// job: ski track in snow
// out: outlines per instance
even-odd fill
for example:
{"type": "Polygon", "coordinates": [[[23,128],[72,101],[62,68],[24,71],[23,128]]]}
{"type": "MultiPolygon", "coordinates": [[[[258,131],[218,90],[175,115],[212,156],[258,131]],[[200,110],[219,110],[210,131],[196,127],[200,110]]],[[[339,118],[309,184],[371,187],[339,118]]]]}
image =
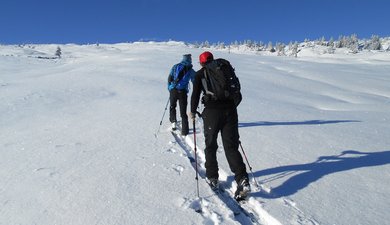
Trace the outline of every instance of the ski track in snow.
{"type": "MultiPolygon", "coordinates": [[[[207,190],[207,196],[201,196],[200,200],[196,196],[190,197],[183,197],[183,202],[181,205],[182,208],[191,210],[196,214],[202,216],[203,220],[203,224],[207,225],[218,224],[233,224],[235,219],[233,214],[230,209],[227,209],[225,205],[221,202],[214,196],[215,194],[208,190],[209,188],[205,186],[205,182],[201,180],[203,178],[199,178],[200,189],[206,194],[205,190],[207,190]],[[200,209],[201,208],[202,212],[200,213],[195,212],[196,210],[200,209]]],[[[188,146],[183,146],[185,140],[181,138],[182,143],[178,143],[173,137],[170,133],[169,135],[173,140],[169,142],[169,148],[167,152],[179,155],[181,157],[185,158],[184,160],[189,164],[187,153],[185,153],[183,148],[191,148],[188,146]]],[[[182,172],[190,166],[180,166],[182,172]]],[[[194,171],[191,167],[191,173],[194,171]]],[[[178,170],[175,167],[174,171],[178,170]]]]}
{"type": "MultiPolygon", "coordinates": [[[[203,193],[207,192],[207,194],[211,192],[211,196],[207,196],[203,197],[199,200],[193,200],[196,204],[200,203],[202,210],[202,215],[205,219],[204,224],[210,224],[209,222],[213,222],[211,224],[225,224],[220,222],[226,221],[222,216],[216,209],[223,207],[226,211],[222,215],[228,215],[229,221],[232,217],[232,213],[231,209],[226,208],[226,205],[217,197],[213,198],[214,202],[210,202],[209,198],[216,195],[210,190],[206,182],[200,179],[204,179],[204,166],[205,156],[202,150],[201,150],[197,144],[198,164],[198,169],[203,171],[203,178],[201,177],[199,178],[203,193]]],[[[249,208],[250,211],[256,212],[260,219],[259,223],[253,223],[247,218],[241,218],[247,216],[241,214],[235,217],[241,217],[239,218],[235,218],[239,223],[244,224],[280,224],[279,222],[262,209],[260,204],[256,204],[259,203],[250,199],[242,206],[245,208],[249,208]]],[[[191,132],[189,135],[185,137],[177,135],[182,143],[178,143],[174,141],[169,142],[174,146],[177,146],[177,148],[181,148],[183,152],[183,157],[194,157],[194,147],[195,147],[192,136],[191,132]],[[192,155],[188,156],[189,151],[192,155]]],[[[203,141],[202,135],[198,130],[196,137],[199,141],[203,141]]],[[[226,180],[226,172],[220,168],[220,173],[226,180]]],[[[225,191],[233,192],[232,191],[234,187],[235,190],[236,186],[234,185],[225,191]]],[[[191,206],[187,208],[195,209],[196,207],[191,206]]],[[[222,180],[221,180],[222,183],[227,182],[222,180]]],[[[231,197],[234,193],[230,193],[231,197]]]]}
{"type": "MultiPolygon", "coordinates": [[[[202,208],[202,215],[204,219],[204,224],[224,224],[233,219],[242,224],[255,224],[247,218],[243,220],[235,217],[231,215],[232,211],[217,198],[210,198],[214,195],[208,186],[200,179],[201,190],[205,194],[211,192],[211,196],[208,195],[200,199],[191,199],[183,198],[185,203],[183,205],[184,208],[189,208],[195,211],[200,207],[202,208]],[[222,213],[215,210],[219,208],[223,209],[222,213]]],[[[263,207],[266,203],[259,197],[253,197],[256,193],[260,193],[272,196],[272,189],[263,184],[261,180],[256,180],[260,187],[256,187],[255,181],[252,180],[256,178],[252,178],[250,174],[252,192],[246,203],[242,205],[245,208],[256,213],[259,218],[259,224],[266,225],[276,225],[281,224],[278,220],[268,213],[263,207]]],[[[290,222],[291,225],[320,225],[317,221],[304,213],[293,200],[286,197],[278,197],[276,200],[285,207],[289,208],[289,212],[293,212],[290,222]]],[[[175,140],[169,141],[170,148],[166,151],[173,153],[181,152],[182,157],[188,157],[187,152],[191,153],[190,157],[194,157],[194,148],[193,133],[191,130],[190,134],[184,137],[178,134],[177,135],[182,143],[179,143],[175,140]]],[[[204,166],[205,158],[204,152],[197,144],[198,165],[200,170],[205,170],[204,166]]],[[[227,181],[229,174],[223,169],[219,168],[221,184],[232,181],[227,181]]],[[[197,127],[196,134],[197,141],[204,142],[204,137],[201,129],[197,127]]],[[[232,196],[236,187],[236,185],[234,181],[227,190],[230,194],[232,196]]],[[[180,166],[174,165],[176,171],[180,170],[179,174],[184,170],[184,166],[178,165],[180,166]]],[[[198,118],[197,123],[198,127],[203,127],[203,125],[198,118]]]]}

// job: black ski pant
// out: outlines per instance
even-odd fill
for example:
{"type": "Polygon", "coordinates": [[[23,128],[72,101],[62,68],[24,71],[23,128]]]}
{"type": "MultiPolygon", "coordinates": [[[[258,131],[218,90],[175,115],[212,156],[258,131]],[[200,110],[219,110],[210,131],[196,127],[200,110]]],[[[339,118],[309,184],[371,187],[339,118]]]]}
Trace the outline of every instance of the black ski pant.
{"type": "Polygon", "coordinates": [[[209,178],[219,178],[218,170],[217,153],[218,146],[217,141],[218,133],[221,132],[222,141],[226,158],[231,171],[235,174],[235,179],[237,183],[243,178],[248,176],[243,159],[238,149],[239,147],[238,118],[236,107],[217,109],[209,108],[205,108],[202,114],[204,124],[205,146],[205,152],[206,160],[205,164],[206,170],[206,176],[209,178]]]}
{"type": "Polygon", "coordinates": [[[180,90],[174,89],[170,91],[170,123],[177,122],[176,113],[177,101],[179,101],[180,117],[181,115],[182,123],[182,134],[187,135],[189,132],[188,118],[186,110],[187,108],[187,92],[184,90],[180,90]]]}

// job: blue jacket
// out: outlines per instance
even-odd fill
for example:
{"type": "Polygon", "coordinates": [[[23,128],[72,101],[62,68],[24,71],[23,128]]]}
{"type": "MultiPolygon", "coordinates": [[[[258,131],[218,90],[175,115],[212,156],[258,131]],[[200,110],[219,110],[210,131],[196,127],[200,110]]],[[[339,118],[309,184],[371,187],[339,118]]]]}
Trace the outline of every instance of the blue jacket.
{"type": "Polygon", "coordinates": [[[195,72],[192,68],[193,66],[191,62],[184,60],[181,61],[181,62],[173,66],[168,77],[168,90],[170,91],[174,89],[181,90],[185,90],[188,94],[189,89],[188,87],[189,81],[193,82],[195,77],[195,72]],[[177,68],[180,64],[188,68],[185,68],[188,70],[180,81],[176,83],[175,80],[177,75],[176,74],[176,70],[177,68]]]}

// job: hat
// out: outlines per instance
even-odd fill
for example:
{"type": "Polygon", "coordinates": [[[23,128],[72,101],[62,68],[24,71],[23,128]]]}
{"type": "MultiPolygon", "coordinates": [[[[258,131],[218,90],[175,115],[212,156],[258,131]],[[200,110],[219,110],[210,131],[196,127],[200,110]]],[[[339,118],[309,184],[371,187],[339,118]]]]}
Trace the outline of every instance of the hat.
{"type": "Polygon", "coordinates": [[[192,63],[192,61],[191,54],[185,54],[184,56],[183,54],[183,58],[182,61],[192,63]]]}

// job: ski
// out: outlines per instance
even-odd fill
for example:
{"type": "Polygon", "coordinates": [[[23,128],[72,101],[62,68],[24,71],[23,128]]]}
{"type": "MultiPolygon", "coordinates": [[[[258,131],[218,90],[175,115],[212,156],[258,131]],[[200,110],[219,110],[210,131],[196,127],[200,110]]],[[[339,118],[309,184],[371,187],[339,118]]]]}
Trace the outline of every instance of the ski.
{"type": "MultiPolygon", "coordinates": [[[[170,131],[173,136],[174,137],[176,142],[184,152],[194,170],[196,169],[196,162],[194,157],[192,157],[192,155],[187,148],[187,147],[184,140],[183,139],[183,138],[180,133],[179,135],[178,129],[173,129],[170,131]]],[[[194,208],[195,212],[200,213],[201,215],[202,211],[201,204],[197,204],[196,208],[195,206],[194,208]]],[[[200,175],[204,173],[199,173],[200,177],[204,179],[205,178],[200,175]]],[[[197,168],[200,169],[200,167],[197,168]]]]}
{"type": "MultiPolygon", "coordinates": [[[[254,213],[252,209],[245,204],[247,200],[237,201],[235,200],[232,193],[227,193],[230,192],[220,187],[219,189],[213,191],[216,195],[232,212],[234,216],[244,215],[254,224],[261,224],[260,219],[256,213],[254,213]]],[[[209,187],[209,183],[207,182],[205,168],[200,165],[196,165],[196,161],[191,151],[191,147],[187,143],[185,140],[185,136],[183,136],[179,133],[180,129],[178,126],[175,131],[171,130],[171,134],[172,134],[176,142],[181,148],[184,152],[186,157],[189,159],[190,163],[194,170],[198,167],[198,174],[207,184],[209,187]]],[[[196,210],[196,212],[200,213],[202,212],[201,208],[196,210]]]]}
{"type": "Polygon", "coordinates": [[[237,210],[237,212],[242,213],[249,218],[252,222],[256,224],[260,224],[260,219],[257,215],[257,214],[253,212],[254,211],[249,208],[246,207],[247,199],[242,199],[238,201],[229,193],[224,189],[223,185],[220,184],[220,186],[216,193],[219,197],[226,205],[231,205],[232,207],[230,208],[233,208],[237,210]]]}
{"type": "Polygon", "coordinates": [[[241,214],[242,213],[246,214],[244,213],[242,208],[239,204],[238,202],[226,195],[227,194],[221,185],[216,189],[212,187],[211,186],[208,182],[207,179],[205,179],[206,183],[208,183],[208,184],[211,189],[226,206],[233,212],[234,216],[237,216],[241,214]]]}

